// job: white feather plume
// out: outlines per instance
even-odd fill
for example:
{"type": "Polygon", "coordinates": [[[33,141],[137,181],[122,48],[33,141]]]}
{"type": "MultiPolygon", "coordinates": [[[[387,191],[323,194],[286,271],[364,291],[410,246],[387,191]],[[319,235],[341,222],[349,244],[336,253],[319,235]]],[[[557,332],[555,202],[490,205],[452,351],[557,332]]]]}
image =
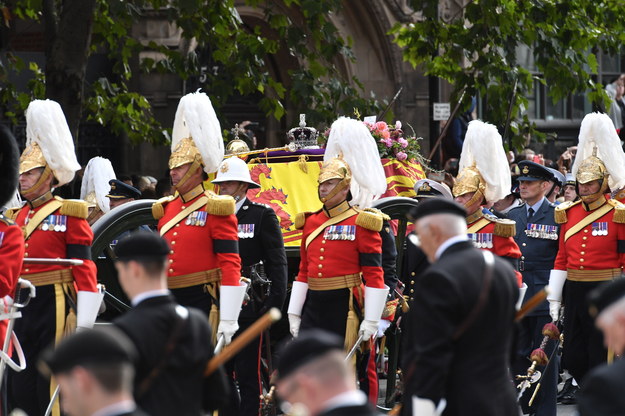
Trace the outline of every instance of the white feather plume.
{"type": "Polygon", "coordinates": [[[505,197],[510,193],[511,185],[511,177],[509,165],[503,145],[501,136],[494,125],[478,120],[473,120],[468,125],[459,162],[459,172],[465,168],[475,166],[480,173],[485,182],[486,188],[485,193],[485,197],[488,202],[495,202],[505,197]]]}
{"type": "Polygon", "coordinates": [[[581,124],[580,129],[578,146],[575,160],[572,167],[572,174],[576,175],[580,164],[587,158],[593,155],[593,150],[596,145],[597,151],[596,156],[603,161],[610,175],[608,181],[610,189],[614,191],[625,187],[625,152],[623,152],[620,140],[613,123],[608,115],[603,113],[589,113],[584,118],[581,124]]]}
{"type": "Polygon", "coordinates": [[[181,98],[176,112],[172,134],[172,141],[171,150],[173,151],[180,140],[190,137],[192,138],[202,157],[204,166],[205,173],[211,173],[216,171],[224,156],[224,144],[220,125],[213,107],[209,98],[204,92],[197,92],[188,94],[181,98]]]}
{"type": "Polygon", "coordinates": [[[27,137],[26,146],[32,143],[37,143],[41,148],[43,155],[58,181],[59,187],[73,180],[75,174],[81,167],[77,160],[72,137],[63,112],[60,105],[56,102],[51,100],[34,100],[29,105],[26,111],[26,133],[27,137]]]}
{"type": "Polygon", "coordinates": [[[372,202],[380,197],[386,190],[387,186],[386,177],[381,162],[376,142],[367,127],[360,121],[345,117],[341,117],[332,124],[324,155],[324,162],[341,155],[350,168],[352,175],[351,188],[352,204],[364,208],[370,207],[372,202]]]}
{"type": "Polygon", "coordinates": [[[80,199],[84,200],[91,192],[95,192],[96,201],[102,212],[106,213],[110,211],[110,200],[106,196],[110,191],[109,181],[117,178],[110,160],[100,157],[93,157],[88,163],[84,172],[81,188],[80,199]]]}

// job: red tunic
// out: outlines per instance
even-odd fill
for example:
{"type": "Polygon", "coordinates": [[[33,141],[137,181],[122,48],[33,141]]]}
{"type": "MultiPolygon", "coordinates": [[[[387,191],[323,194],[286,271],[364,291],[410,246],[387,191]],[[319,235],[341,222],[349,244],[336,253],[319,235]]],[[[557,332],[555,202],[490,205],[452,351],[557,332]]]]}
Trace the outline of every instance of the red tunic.
{"type": "MultiPolygon", "coordinates": [[[[97,270],[93,261],[72,253],[90,253],[90,249],[93,239],[93,233],[87,221],[83,218],[59,214],[62,209],[58,209],[50,214],[56,216],[53,220],[59,224],[63,223],[65,231],[56,231],[50,230],[44,231],[41,224],[34,230],[25,243],[25,249],[24,258],[45,258],[49,259],[60,258],[72,258],[84,260],[82,265],[70,267],[77,291],[97,292],[97,270]]],[[[22,269],[22,277],[28,279],[29,274],[68,269],[65,265],[41,264],[29,264],[24,262],[22,269]]],[[[33,209],[27,204],[18,211],[15,221],[18,226],[23,227],[36,213],[55,200],[52,199],[33,209]]]]}
{"type": "Polygon", "coordinates": [[[621,247],[625,242],[625,224],[613,222],[615,210],[613,209],[575,233],[565,243],[565,236],[568,231],[592,212],[585,209],[583,203],[579,203],[566,210],[567,222],[561,225],[559,244],[559,250],[553,268],[557,270],[565,270],[569,269],[580,270],[600,270],[621,268],[625,266],[625,247],[621,247]],[[597,232],[593,234],[593,230],[602,232],[597,232]]]}
{"type": "MultiPolygon", "coordinates": [[[[183,219],[166,232],[163,236],[169,244],[171,249],[169,258],[168,279],[174,279],[179,276],[220,268],[222,273],[222,285],[231,286],[239,286],[241,263],[238,251],[238,222],[235,214],[225,215],[211,215],[206,212],[206,204],[204,204],[186,218],[196,218],[193,222],[183,219]],[[204,214],[195,214],[199,212],[204,214]]],[[[164,216],[157,221],[159,230],[179,213],[202,197],[205,193],[201,193],[185,203],[180,196],[164,204],[164,216]]]]}
{"type": "Polygon", "coordinates": [[[3,264],[0,268],[0,298],[9,295],[13,296],[15,290],[22,266],[22,260],[24,257],[25,245],[22,230],[12,222],[0,215],[0,264],[3,264]]]}
{"type": "Polygon", "coordinates": [[[325,211],[319,211],[308,216],[303,228],[300,266],[296,281],[307,282],[309,277],[321,278],[326,277],[333,277],[361,273],[366,286],[374,288],[384,288],[384,277],[381,265],[382,242],[379,232],[356,225],[357,214],[335,224],[339,226],[352,226],[354,231],[354,240],[336,239],[326,234],[327,228],[316,236],[307,248],[306,241],[309,235],[329,218],[325,211]],[[380,259],[376,265],[374,260],[375,256],[380,259]]]}

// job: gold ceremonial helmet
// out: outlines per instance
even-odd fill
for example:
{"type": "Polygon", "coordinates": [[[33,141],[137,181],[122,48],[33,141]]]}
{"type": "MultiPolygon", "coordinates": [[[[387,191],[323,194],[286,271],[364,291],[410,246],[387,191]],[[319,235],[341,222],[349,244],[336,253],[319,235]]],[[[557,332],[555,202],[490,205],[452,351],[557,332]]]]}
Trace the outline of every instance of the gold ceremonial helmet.
{"type": "Polygon", "coordinates": [[[335,157],[326,162],[324,162],[321,168],[318,179],[318,183],[322,183],[329,180],[334,179],[341,179],[349,185],[351,181],[351,171],[348,164],[340,157],[335,157]]]}
{"type": "Polygon", "coordinates": [[[583,184],[596,180],[602,180],[606,178],[610,174],[607,170],[603,161],[596,156],[593,155],[583,160],[578,169],[576,174],[576,178],[577,182],[583,184]]]}
{"type": "Polygon", "coordinates": [[[33,169],[47,166],[47,162],[40,147],[37,143],[33,143],[25,149],[20,158],[19,173],[20,175],[33,169]]]}
{"type": "Polygon", "coordinates": [[[169,169],[173,169],[186,164],[196,162],[203,165],[202,157],[192,138],[188,136],[188,138],[183,139],[179,142],[174,150],[171,154],[169,160],[169,169]]]}
{"type": "Polygon", "coordinates": [[[477,168],[474,166],[465,168],[461,171],[453,187],[453,196],[456,197],[472,192],[478,193],[484,196],[486,188],[485,182],[477,168]]]}

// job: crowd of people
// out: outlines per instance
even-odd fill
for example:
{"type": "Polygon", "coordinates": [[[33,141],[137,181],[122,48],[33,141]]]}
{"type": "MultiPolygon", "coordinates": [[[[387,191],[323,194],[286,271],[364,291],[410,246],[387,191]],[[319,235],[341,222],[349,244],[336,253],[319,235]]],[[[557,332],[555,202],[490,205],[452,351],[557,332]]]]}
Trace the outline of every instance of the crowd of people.
{"type": "Polygon", "coordinates": [[[8,203],[18,186],[23,203],[0,216],[0,295],[6,308],[28,296],[19,278],[29,281],[37,290],[15,321],[14,356],[24,355],[27,368],[7,373],[2,413],[20,409],[31,415],[199,415],[216,410],[225,415],[258,415],[279,402],[288,414],[331,415],[377,415],[380,343],[390,326],[403,332],[401,354],[402,386],[397,414],[422,416],[475,414],[556,416],[556,403],[579,403],[580,415],[618,414],[621,389],[596,388],[620,375],[605,364],[625,349],[625,288],[620,279],[625,260],[625,156],[615,126],[606,114],[590,113],[581,124],[578,146],[567,149],[555,163],[528,149],[517,155],[505,152],[496,126],[477,120],[469,121],[459,158],[446,161],[444,180],[420,179],[414,186],[416,203],[407,216],[413,223],[404,247],[395,247],[394,221],[371,205],[388,187],[375,140],[363,122],[343,117],[333,123],[318,177],[319,211],[298,213],[293,223],[302,232],[299,268],[288,294],[288,265],[281,229],[275,211],[248,198],[248,189],[259,188],[242,159],[225,156],[219,123],[208,97],[201,92],[184,95],[175,116],[167,178],[117,176],[106,158],[93,158],[82,171],[81,201],[54,197],[52,190],[70,182],[81,168],[60,106],[52,101],[33,100],[27,111],[27,144],[19,160],[14,138],[3,128],[0,205],[8,203]],[[130,301],[130,308],[103,329],[93,329],[105,295],[91,254],[92,226],[103,214],[141,198],[156,199],[151,212],[157,225],[117,235],[106,255],[114,261],[120,286],[130,301]],[[272,307],[286,312],[290,333],[273,354],[263,352],[267,339],[243,336],[272,307]],[[223,346],[244,341],[248,344],[223,366],[212,367],[223,346]],[[272,392],[260,377],[264,359],[278,358],[272,392]],[[216,193],[205,189],[206,174],[215,172],[216,193]],[[558,393],[559,378],[568,378],[567,388],[558,393]],[[395,269],[398,256],[404,259],[401,269],[395,269]]]}

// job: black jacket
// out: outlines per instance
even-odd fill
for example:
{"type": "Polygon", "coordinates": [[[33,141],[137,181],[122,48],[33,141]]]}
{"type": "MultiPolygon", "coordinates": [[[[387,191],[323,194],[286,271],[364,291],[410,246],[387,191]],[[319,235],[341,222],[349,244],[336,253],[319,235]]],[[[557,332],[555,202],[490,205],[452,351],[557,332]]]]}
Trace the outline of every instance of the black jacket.
{"type": "Polygon", "coordinates": [[[603,365],[592,370],[586,377],[580,390],[577,395],[578,409],[580,416],[620,416],[625,414],[625,359],[621,359],[610,365],[603,365]]]}
{"type": "Polygon", "coordinates": [[[457,339],[453,339],[455,331],[460,327],[476,305],[484,278],[484,262],[482,252],[467,241],[454,244],[447,248],[439,259],[427,269],[417,283],[414,301],[408,314],[404,342],[404,362],[405,388],[402,414],[411,415],[412,395],[437,402],[443,397],[448,401],[444,416],[469,415],[491,416],[514,415],[518,413],[515,392],[508,369],[516,301],[519,293],[514,272],[509,263],[495,256],[495,265],[490,290],[481,311],[467,328],[457,339]]]}
{"type": "Polygon", "coordinates": [[[269,207],[246,199],[237,213],[239,228],[239,252],[244,270],[248,267],[261,261],[263,262],[266,275],[271,284],[269,293],[262,305],[255,305],[249,304],[244,307],[240,315],[240,319],[255,319],[260,312],[272,307],[282,308],[286,295],[287,273],[287,262],[281,229],[275,212],[269,207]],[[253,223],[253,233],[251,229],[253,223]]]}
{"type": "Polygon", "coordinates": [[[337,407],[325,412],[318,413],[317,416],[377,416],[382,414],[378,412],[368,403],[367,404],[358,406],[337,407]]]}
{"type": "Polygon", "coordinates": [[[224,371],[220,369],[205,379],[203,373],[207,363],[213,355],[213,347],[210,342],[211,332],[207,317],[200,311],[192,308],[185,308],[189,313],[185,319],[175,310],[180,307],[170,295],[147,298],[113,322],[129,336],[137,348],[139,358],[136,364],[135,387],[135,400],[138,406],[151,416],[188,415],[196,416],[204,414],[203,409],[210,410],[219,407],[227,396],[227,388],[224,371]],[[141,393],[141,385],[148,376],[153,378],[145,393],[141,393]],[[175,345],[169,354],[165,353],[169,344],[175,345]],[[161,370],[155,375],[151,372],[162,364],[161,370]],[[172,341],[172,335],[176,331],[179,335],[172,341]]]}

